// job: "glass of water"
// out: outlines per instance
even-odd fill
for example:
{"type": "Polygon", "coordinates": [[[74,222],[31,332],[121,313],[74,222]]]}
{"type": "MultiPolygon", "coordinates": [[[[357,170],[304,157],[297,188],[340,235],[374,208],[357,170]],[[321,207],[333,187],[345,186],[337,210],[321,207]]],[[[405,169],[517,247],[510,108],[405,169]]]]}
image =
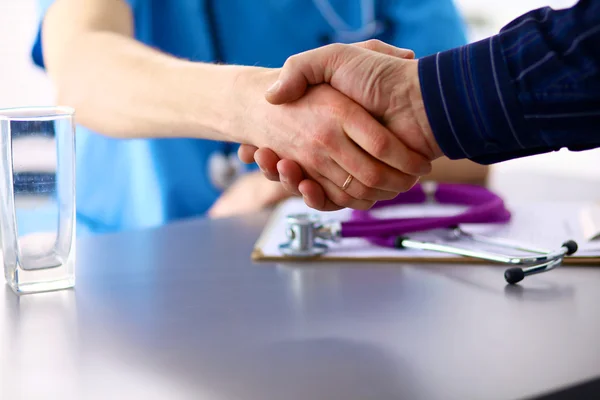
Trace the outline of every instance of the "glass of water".
{"type": "Polygon", "coordinates": [[[16,293],[23,294],[70,288],[75,285],[75,152],[74,111],[67,107],[34,107],[24,108],[0,109],[0,217],[1,253],[6,281],[16,293]]]}

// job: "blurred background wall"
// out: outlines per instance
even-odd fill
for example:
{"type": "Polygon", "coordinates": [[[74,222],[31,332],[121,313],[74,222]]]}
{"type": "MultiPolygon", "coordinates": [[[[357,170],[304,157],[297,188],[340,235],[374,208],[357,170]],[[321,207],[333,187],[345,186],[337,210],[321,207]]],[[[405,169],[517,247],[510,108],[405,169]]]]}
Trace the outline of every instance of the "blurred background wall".
{"type": "MultiPolygon", "coordinates": [[[[35,0],[0,0],[0,58],[2,65],[0,71],[0,107],[52,104],[52,91],[51,86],[45,76],[31,64],[29,55],[31,42],[36,32],[38,19],[35,0]]],[[[574,153],[563,151],[546,155],[515,160],[493,166],[491,183],[502,182],[505,188],[515,174],[530,174],[533,180],[539,175],[571,176],[586,179],[593,183],[600,181],[600,149],[581,153],[574,153]]],[[[532,9],[547,5],[557,8],[563,8],[573,5],[576,0],[455,0],[468,24],[470,41],[474,41],[496,32],[505,24],[519,15],[532,9]]],[[[565,196],[568,194],[557,192],[557,196],[565,196]]]]}
{"type": "Polygon", "coordinates": [[[43,73],[34,67],[30,60],[30,53],[31,45],[35,36],[38,22],[37,5],[37,0],[0,0],[0,107],[9,107],[27,105],[45,105],[52,104],[52,97],[51,86],[43,73]]]}

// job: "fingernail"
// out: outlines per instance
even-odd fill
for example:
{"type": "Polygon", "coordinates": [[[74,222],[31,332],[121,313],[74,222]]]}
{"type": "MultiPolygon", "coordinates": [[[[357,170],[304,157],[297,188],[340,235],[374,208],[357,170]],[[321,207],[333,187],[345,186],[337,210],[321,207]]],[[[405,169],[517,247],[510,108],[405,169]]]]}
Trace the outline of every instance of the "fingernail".
{"type": "Polygon", "coordinates": [[[278,79],[267,91],[268,93],[272,93],[277,91],[280,88],[281,84],[281,83],[278,79]]]}

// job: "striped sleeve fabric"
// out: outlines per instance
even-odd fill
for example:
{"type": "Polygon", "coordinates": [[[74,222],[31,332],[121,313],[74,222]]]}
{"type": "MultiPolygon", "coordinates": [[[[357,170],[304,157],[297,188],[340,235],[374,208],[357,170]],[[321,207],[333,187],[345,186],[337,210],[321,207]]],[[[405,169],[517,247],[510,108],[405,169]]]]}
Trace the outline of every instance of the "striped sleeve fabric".
{"type": "Polygon", "coordinates": [[[419,59],[420,83],[426,110],[433,132],[443,152],[451,159],[467,158],[484,165],[565,148],[576,151],[600,147],[600,0],[581,0],[570,9],[556,10],[546,7],[535,10],[520,17],[503,28],[498,35],[461,47],[419,59]]]}

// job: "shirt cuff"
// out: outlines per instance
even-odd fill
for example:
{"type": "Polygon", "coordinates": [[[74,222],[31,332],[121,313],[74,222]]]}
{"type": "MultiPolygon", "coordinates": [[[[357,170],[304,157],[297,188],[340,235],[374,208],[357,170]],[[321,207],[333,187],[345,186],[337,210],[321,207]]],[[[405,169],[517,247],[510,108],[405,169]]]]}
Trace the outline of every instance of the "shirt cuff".
{"type": "Polygon", "coordinates": [[[548,151],[548,146],[534,127],[530,126],[523,116],[523,112],[502,53],[497,35],[493,37],[454,49],[419,59],[419,76],[425,109],[434,135],[441,149],[448,158],[455,159],[466,158],[482,164],[489,164],[527,155],[548,151]]]}

